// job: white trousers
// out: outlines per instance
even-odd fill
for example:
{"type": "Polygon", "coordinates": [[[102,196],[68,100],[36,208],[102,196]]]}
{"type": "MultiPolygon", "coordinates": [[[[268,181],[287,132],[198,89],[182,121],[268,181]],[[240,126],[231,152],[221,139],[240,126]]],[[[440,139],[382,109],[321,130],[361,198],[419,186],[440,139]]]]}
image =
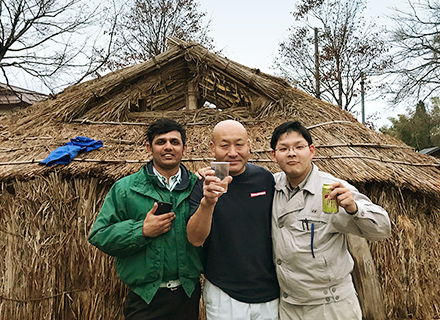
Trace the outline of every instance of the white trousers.
{"type": "Polygon", "coordinates": [[[238,301],[234,299],[224,292],[222,290],[205,279],[204,290],[204,296],[206,304],[206,310],[207,320],[278,320],[278,299],[273,300],[265,303],[246,303],[238,301]]]}
{"type": "Polygon", "coordinates": [[[345,299],[335,302],[318,305],[294,305],[287,303],[281,299],[279,308],[280,320],[347,320],[362,320],[362,313],[356,293],[354,293],[345,299]]]}

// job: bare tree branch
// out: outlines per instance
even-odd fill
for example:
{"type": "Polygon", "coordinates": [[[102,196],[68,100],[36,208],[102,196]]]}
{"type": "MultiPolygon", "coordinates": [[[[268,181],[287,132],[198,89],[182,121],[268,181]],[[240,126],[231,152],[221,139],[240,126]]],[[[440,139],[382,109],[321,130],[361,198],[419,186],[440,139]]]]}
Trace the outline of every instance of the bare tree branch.
{"type": "Polygon", "coordinates": [[[439,95],[440,93],[440,20],[440,1],[436,0],[432,1],[426,0],[415,2],[408,0],[409,7],[407,10],[395,9],[395,15],[392,17],[396,25],[392,34],[392,40],[396,49],[395,56],[396,66],[391,72],[393,81],[388,88],[388,92],[392,93],[394,96],[393,102],[397,103],[407,100],[414,102],[420,100],[424,101],[433,95],[439,95]]]}
{"type": "Polygon", "coordinates": [[[0,13],[1,17],[0,30],[0,67],[4,75],[13,74],[17,70],[22,70],[25,74],[40,79],[52,92],[83,79],[105,63],[102,59],[107,59],[109,55],[105,54],[97,55],[92,52],[103,52],[103,46],[108,46],[108,42],[113,40],[116,20],[111,11],[106,8],[109,2],[98,3],[81,0],[0,0],[0,13]],[[104,26],[109,21],[111,25],[110,32],[104,36],[104,26]],[[107,15],[112,16],[108,20],[107,15]]]}
{"type": "Polygon", "coordinates": [[[303,24],[290,29],[291,33],[288,39],[280,44],[279,56],[274,63],[280,73],[298,87],[307,92],[329,102],[338,104],[342,109],[352,112],[354,107],[360,100],[360,92],[359,83],[362,74],[369,75],[375,75],[384,71],[393,62],[386,55],[388,47],[380,35],[382,31],[373,24],[366,24],[362,16],[365,5],[365,0],[302,0],[297,6],[297,11],[292,14],[303,24]],[[321,92],[317,93],[315,83],[314,27],[319,27],[319,66],[320,88],[321,92]]]}
{"type": "Polygon", "coordinates": [[[127,12],[122,14],[121,20],[122,27],[117,30],[115,45],[119,49],[111,59],[108,65],[111,69],[115,69],[147,60],[167,50],[167,38],[171,36],[177,37],[186,40],[194,40],[211,50],[213,40],[208,36],[210,21],[204,21],[206,13],[198,11],[199,5],[198,0],[134,0],[127,12]]]}

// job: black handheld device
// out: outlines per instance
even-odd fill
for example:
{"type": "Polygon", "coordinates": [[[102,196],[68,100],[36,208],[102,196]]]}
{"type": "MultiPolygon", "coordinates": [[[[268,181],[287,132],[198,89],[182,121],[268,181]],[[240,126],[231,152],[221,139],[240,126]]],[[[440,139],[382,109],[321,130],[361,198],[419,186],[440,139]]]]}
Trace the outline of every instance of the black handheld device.
{"type": "Polygon", "coordinates": [[[160,215],[166,213],[171,212],[172,208],[172,203],[166,202],[158,201],[158,207],[155,213],[155,215],[160,215]]]}

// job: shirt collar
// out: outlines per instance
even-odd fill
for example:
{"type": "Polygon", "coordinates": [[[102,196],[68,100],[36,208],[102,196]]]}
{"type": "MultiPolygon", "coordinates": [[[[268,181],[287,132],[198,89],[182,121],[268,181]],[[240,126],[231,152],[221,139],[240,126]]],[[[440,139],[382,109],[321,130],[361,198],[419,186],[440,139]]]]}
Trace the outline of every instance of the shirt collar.
{"type": "Polygon", "coordinates": [[[168,183],[167,178],[162,175],[158,172],[154,166],[153,167],[153,173],[158,177],[158,181],[170,191],[174,191],[173,190],[176,186],[178,184],[181,182],[181,169],[180,166],[178,172],[174,175],[170,177],[169,181],[168,183]]]}
{"type": "Polygon", "coordinates": [[[312,168],[311,169],[304,180],[296,187],[294,188],[291,187],[290,183],[287,178],[287,175],[285,181],[285,186],[288,196],[289,199],[293,197],[298,191],[302,190],[307,183],[312,173],[315,169],[315,168],[312,164],[312,168]]]}

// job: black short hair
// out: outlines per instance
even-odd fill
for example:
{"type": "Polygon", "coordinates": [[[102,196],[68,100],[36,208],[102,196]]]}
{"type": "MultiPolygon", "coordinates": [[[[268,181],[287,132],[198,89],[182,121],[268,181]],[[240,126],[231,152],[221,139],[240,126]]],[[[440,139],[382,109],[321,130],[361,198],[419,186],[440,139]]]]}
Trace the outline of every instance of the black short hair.
{"type": "Polygon", "coordinates": [[[273,150],[275,150],[279,139],[282,134],[294,131],[295,132],[297,132],[302,135],[307,142],[309,146],[312,145],[312,138],[310,133],[308,129],[302,125],[299,121],[289,121],[280,125],[274,129],[271,140],[270,145],[273,150]]]}
{"type": "Polygon", "coordinates": [[[167,133],[173,131],[177,131],[180,133],[183,145],[187,144],[186,143],[186,131],[182,124],[179,123],[172,119],[166,118],[162,118],[157,120],[150,125],[147,130],[147,137],[150,144],[151,145],[155,137],[159,135],[167,133]]]}

